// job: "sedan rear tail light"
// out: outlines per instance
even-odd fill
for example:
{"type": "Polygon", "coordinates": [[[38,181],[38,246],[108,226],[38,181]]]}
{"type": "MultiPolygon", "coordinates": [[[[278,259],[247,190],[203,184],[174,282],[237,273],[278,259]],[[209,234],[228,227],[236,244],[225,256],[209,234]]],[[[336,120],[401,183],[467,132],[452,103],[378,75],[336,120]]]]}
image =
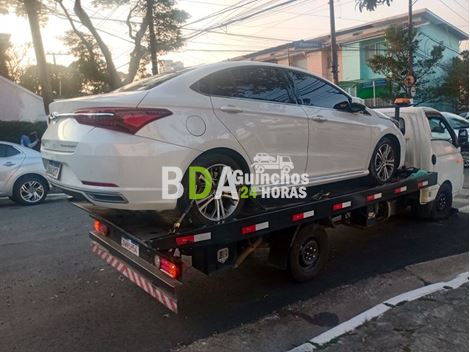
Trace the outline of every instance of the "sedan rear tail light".
{"type": "Polygon", "coordinates": [[[154,121],[172,114],[171,111],[164,109],[150,109],[128,108],[91,108],[89,109],[82,109],[75,112],[73,116],[78,123],[102,128],[127,133],[134,134],[147,124],[154,121]]]}

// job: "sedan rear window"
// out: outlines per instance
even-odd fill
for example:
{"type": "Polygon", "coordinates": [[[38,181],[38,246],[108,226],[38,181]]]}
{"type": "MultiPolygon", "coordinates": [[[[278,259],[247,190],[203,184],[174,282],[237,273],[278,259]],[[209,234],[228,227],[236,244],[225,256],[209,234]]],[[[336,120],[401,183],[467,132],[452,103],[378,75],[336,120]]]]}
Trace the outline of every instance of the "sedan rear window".
{"type": "Polygon", "coordinates": [[[117,92],[141,91],[149,90],[161,84],[181,75],[182,74],[192,70],[192,68],[188,68],[180,71],[169,73],[160,74],[134,82],[128,84],[114,91],[117,92]]]}

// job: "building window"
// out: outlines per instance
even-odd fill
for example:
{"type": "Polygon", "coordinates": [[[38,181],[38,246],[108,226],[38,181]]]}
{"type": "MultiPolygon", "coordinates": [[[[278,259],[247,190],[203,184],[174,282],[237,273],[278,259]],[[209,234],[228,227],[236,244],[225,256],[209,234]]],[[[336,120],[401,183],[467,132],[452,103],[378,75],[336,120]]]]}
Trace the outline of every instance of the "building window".
{"type": "Polygon", "coordinates": [[[369,44],[364,46],[363,49],[365,52],[365,58],[366,62],[373,58],[377,55],[382,55],[385,53],[386,47],[384,42],[376,42],[378,43],[369,44]]]}

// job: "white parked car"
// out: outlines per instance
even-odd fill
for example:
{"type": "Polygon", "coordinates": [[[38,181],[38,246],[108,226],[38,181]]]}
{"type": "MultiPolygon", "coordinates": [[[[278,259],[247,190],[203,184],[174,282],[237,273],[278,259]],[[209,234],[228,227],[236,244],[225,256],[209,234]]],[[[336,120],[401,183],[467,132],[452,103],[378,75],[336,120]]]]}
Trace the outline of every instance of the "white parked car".
{"type": "MultiPolygon", "coordinates": [[[[308,173],[311,186],[367,176],[379,184],[387,182],[398,168],[403,165],[405,145],[403,135],[391,119],[366,107],[340,88],[325,80],[300,69],[272,64],[251,62],[224,62],[154,77],[128,85],[108,94],[57,101],[51,104],[50,124],[42,139],[42,154],[49,171],[48,178],[52,184],[70,193],[82,196],[98,206],[121,209],[162,211],[174,209],[185,210],[190,203],[186,189],[180,200],[162,199],[162,166],[177,166],[185,173],[190,165],[206,166],[216,180],[223,165],[252,172],[253,158],[259,153],[290,156],[294,165],[293,173],[308,173]]],[[[211,222],[237,216],[244,202],[228,195],[218,200],[211,195],[196,203],[191,211],[194,221],[211,222]]],[[[182,182],[187,183],[187,173],[182,182]]]]}
{"type": "Polygon", "coordinates": [[[465,167],[469,167],[469,123],[468,119],[466,119],[458,115],[452,113],[446,112],[442,112],[442,115],[446,118],[450,125],[454,130],[455,134],[459,137],[459,142],[461,150],[462,155],[464,159],[464,163],[465,167]],[[466,131],[466,136],[461,134],[463,133],[462,129],[466,131]]]}
{"type": "Polygon", "coordinates": [[[16,202],[25,205],[34,205],[43,201],[47,196],[49,189],[49,185],[45,177],[45,171],[40,153],[32,149],[8,142],[0,142],[0,196],[7,196],[16,202]]]}

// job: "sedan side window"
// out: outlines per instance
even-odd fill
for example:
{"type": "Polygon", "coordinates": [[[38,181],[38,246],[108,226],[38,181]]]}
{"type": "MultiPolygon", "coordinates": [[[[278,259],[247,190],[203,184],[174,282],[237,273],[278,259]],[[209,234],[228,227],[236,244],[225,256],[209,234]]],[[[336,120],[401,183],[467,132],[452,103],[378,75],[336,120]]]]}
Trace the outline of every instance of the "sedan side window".
{"type": "Polygon", "coordinates": [[[450,142],[448,143],[452,143],[453,141],[452,135],[448,128],[447,124],[445,124],[444,120],[441,116],[437,115],[428,115],[428,120],[431,131],[432,140],[444,140],[450,142]]]}
{"type": "Polygon", "coordinates": [[[349,97],[343,93],[343,92],[326,81],[300,71],[292,71],[290,73],[296,89],[296,94],[301,104],[306,105],[328,108],[333,109],[337,103],[348,101],[349,97]]]}
{"type": "Polygon", "coordinates": [[[296,103],[290,94],[290,89],[289,82],[280,71],[275,68],[270,67],[248,66],[237,68],[224,70],[212,74],[200,80],[193,88],[202,93],[215,96],[259,100],[282,103],[296,103]]]}
{"type": "Polygon", "coordinates": [[[15,148],[9,145],[4,144],[0,144],[0,158],[10,157],[21,153],[20,152],[15,148]]]}
{"type": "Polygon", "coordinates": [[[280,71],[271,67],[242,67],[232,71],[235,87],[235,97],[283,103],[294,103],[289,94],[289,84],[280,71]]]}

